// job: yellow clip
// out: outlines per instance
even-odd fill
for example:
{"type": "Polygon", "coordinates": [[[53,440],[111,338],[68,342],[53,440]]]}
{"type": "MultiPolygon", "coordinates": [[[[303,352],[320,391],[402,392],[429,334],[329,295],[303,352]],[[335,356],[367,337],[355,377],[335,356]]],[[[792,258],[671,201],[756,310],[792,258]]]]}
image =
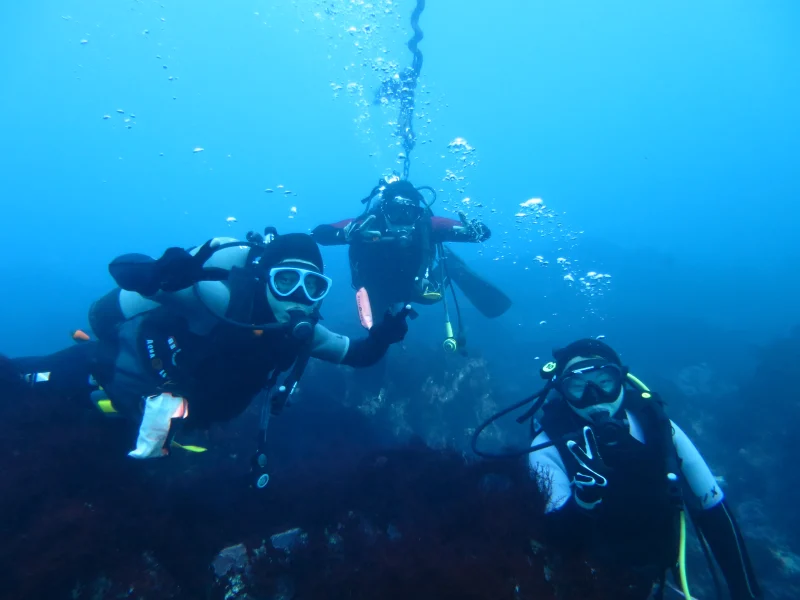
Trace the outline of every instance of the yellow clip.
{"type": "Polygon", "coordinates": [[[207,451],[207,449],[203,447],[192,445],[183,445],[178,443],[173,440],[171,445],[189,452],[198,453],[202,453],[207,451]]]}
{"type": "Polygon", "coordinates": [[[637,387],[641,392],[649,393],[650,389],[639,379],[635,376],[629,373],[627,375],[627,379],[633,383],[635,387],[637,387]]]}
{"type": "Polygon", "coordinates": [[[97,402],[97,407],[105,414],[113,414],[118,412],[113,406],[112,401],[108,399],[104,399],[97,402]]]}

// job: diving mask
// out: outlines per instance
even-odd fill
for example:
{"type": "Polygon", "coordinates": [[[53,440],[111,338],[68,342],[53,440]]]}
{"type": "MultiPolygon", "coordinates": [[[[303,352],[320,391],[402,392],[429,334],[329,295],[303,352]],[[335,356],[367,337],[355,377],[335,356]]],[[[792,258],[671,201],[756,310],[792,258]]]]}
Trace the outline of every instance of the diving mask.
{"type": "Polygon", "coordinates": [[[288,298],[294,294],[301,288],[306,299],[312,303],[321,301],[327,294],[332,283],[331,279],[315,271],[291,266],[279,266],[270,269],[269,274],[270,287],[276,296],[282,298],[288,298]]]}
{"type": "Polygon", "coordinates": [[[411,225],[418,221],[423,214],[423,210],[416,201],[402,196],[395,196],[395,197],[382,203],[382,210],[385,218],[391,225],[411,225]]]}
{"type": "Polygon", "coordinates": [[[575,363],[555,381],[556,388],[575,409],[582,409],[601,404],[610,404],[615,402],[619,397],[627,374],[624,369],[604,359],[592,359],[575,363]]]}

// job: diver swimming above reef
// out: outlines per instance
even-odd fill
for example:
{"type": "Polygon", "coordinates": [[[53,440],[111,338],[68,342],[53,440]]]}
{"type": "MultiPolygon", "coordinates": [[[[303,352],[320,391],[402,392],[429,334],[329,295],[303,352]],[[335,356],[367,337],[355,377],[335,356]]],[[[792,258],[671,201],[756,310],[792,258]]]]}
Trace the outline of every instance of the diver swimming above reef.
{"type": "Polygon", "coordinates": [[[473,437],[473,449],[481,456],[495,458],[528,454],[531,474],[539,479],[549,496],[547,507],[547,545],[570,555],[586,555],[589,564],[616,581],[627,577],[629,598],[648,598],[655,582],[657,598],[663,597],[666,573],[672,571],[685,596],[690,597],[685,571],[686,513],[691,517],[712,570],[709,548],[721,570],[734,600],[748,600],[763,597],[754,573],[743,538],[717,480],[688,436],[666,415],[661,399],[628,371],[612,347],[595,339],[582,339],[554,352],[554,361],[544,365],[541,376],[549,381],[539,393],[499,412],[481,426],[473,437]],[[517,422],[531,422],[532,447],[505,455],[495,455],[477,450],[477,441],[482,431],[499,417],[533,403],[517,422]]]}
{"type": "MultiPolygon", "coordinates": [[[[417,304],[430,305],[443,302],[447,314],[446,290],[455,282],[474,306],[486,317],[495,318],[507,311],[512,302],[504,293],[470,269],[444,242],[482,242],[490,238],[491,233],[487,226],[478,220],[469,221],[462,213],[461,221],[435,216],[422,191],[435,192],[427,186],[416,187],[409,181],[390,176],[382,179],[362,202],[366,207],[360,217],[317,226],[311,234],[320,245],[348,245],[353,289],[366,291],[372,307],[382,311],[396,304],[417,304]]],[[[453,340],[447,349],[454,349],[457,342],[453,340]]],[[[449,326],[449,314],[445,315],[449,326]]]]}
{"type": "Polygon", "coordinates": [[[377,362],[392,344],[402,340],[407,332],[407,308],[387,315],[363,339],[353,340],[320,326],[320,306],[332,283],[324,273],[320,249],[309,235],[296,233],[281,235],[269,228],[264,235],[250,234],[247,242],[219,237],[189,251],[179,247],[168,248],[158,261],[141,254],[126,254],[112,261],[108,268],[118,287],[93,303],[88,320],[97,340],[86,341],[48,356],[0,360],[0,392],[4,396],[28,392],[87,400],[92,396],[104,410],[122,413],[140,421],[138,438],[130,456],[143,459],[168,455],[179,425],[203,427],[240,415],[256,396],[272,388],[272,396],[264,396],[262,427],[264,435],[270,415],[280,414],[310,358],[362,368],[377,362]],[[279,375],[289,373],[279,385],[279,375]]]}

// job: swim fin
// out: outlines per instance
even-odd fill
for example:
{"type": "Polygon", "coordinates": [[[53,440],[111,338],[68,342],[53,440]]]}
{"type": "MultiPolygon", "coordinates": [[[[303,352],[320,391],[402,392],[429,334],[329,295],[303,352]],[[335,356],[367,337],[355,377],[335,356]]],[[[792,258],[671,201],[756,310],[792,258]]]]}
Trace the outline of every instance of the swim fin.
{"type": "Polygon", "coordinates": [[[447,246],[443,246],[443,250],[446,261],[447,271],[450,277],[478,311],[488,318],[496,318],[506,312],[512,305],[512,301],[505,293],[470,269],[464,261],[459,257],[447,246]]]}

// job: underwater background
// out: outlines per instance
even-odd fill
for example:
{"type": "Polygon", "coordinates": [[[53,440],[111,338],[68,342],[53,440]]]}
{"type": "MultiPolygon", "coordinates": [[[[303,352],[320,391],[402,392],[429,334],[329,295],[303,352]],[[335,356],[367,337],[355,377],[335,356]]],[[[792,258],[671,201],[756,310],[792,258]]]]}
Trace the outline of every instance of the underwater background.
{"type": "MultiPolygon", "coordinates": [[[[636,374],[667,398],[669,415],[687,431],[720,479],[741,523],[768,598],[800,597],[800,484],[794,447],[800,422],[797,200],[800,195],[800,4],[786,1],[577,2],[428,0],[421,16],[423,64],[416,100],[417,145],[411,156],[411,181],[437,189],[436,215],[480,218],[492,229],[492,239],[458,253],[512,297],[512,309],[491,322],[463,303],[469,356],[444,355],[441,307],[422,308],[404,343],[389,350],[387,387],[376,398],[346,368],[312,363],[295,404],[270,431],[275,471],[265,496],[244,486],[258,411],[209,433],[209,452],[144,465],[125,459],[132,433],[129,424],[103,418],[92,406],[2,404],[0,417],[0,598],[407,598],[557,598],[531,548],[542,503],[519,464],[476,463],[468,451],[469,436],[482,419],[541,387],[539,369],[554,348],[584,336],[605,336],[636,374]],[[218,568],[220,550],[245,544],[248,568],[218,568]]],[[[50,353],[70,343],[69,331],[86,327],[87,306],[114,286],[106,265],[123,252],[160,255],[167,246],[195,246],[214,236],[239,236],[270,224],[287,233],[357,215],[379,177],[402,169],[395,103],[374,101],[382,80],[409,65],[411,0],[51,1],[6,3],[0,63],[0,235],[5,245],[0,350],[10,356],[50,353]]],[[[324,248],[326,271],[335,281],[323,311],[326,326],[349,335],[361,335],[344,248],[324,248]]],[[[691,548],[690,575],[699,598],[712,597],[700,550],[691,548]]],[[[511,419],[493,432],[495,446],[526,444],[525,430],[511,419]]]]}

